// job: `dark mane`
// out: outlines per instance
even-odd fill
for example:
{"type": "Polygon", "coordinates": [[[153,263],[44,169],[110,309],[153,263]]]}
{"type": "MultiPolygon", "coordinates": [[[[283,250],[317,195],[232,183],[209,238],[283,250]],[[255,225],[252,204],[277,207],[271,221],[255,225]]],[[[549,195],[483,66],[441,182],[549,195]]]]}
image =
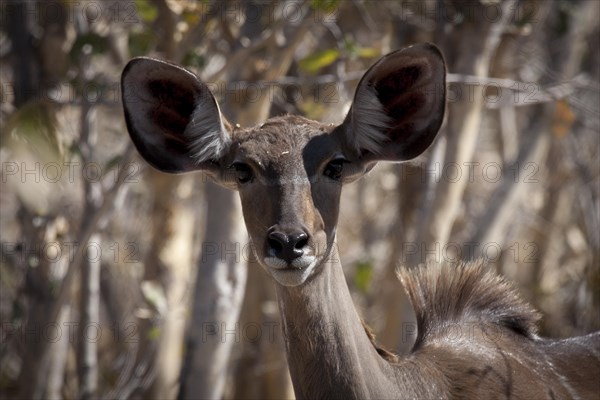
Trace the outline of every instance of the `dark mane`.
{"type": "Polygon", "coordinates": [[[398,276],[407,292],[416,314],[418,333],[415,348],[417,348],[450,323],[479,323],[485,325],[493,325],[510,330],[518,334],[531,338],[535,337],[537,332],[536,324],[541,316],[532,307],[521,299],[511,283],[484,265],[483,259],[467,263],[431,263],[411,269],[405,268],[398,269],[398,276]]]}

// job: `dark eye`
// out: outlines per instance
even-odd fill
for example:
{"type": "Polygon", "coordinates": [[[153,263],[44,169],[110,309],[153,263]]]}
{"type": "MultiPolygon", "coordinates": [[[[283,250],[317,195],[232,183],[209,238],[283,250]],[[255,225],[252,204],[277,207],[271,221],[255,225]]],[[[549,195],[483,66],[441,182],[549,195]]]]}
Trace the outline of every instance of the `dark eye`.
{"type": "Polygon", "coordinates": [[[237,162],[232,164],[230,168],[234,169],[235,171],[237,181],[241,184],[244,184],[249,182],[253,179],[253,175],[252,170],[250,166],[244,163],[237,162]]]}
{"type": "Polygon", "coordinates": [[[335,159],[329,162],[325,168],[323,174],[327,177],[334,180],[340,180],[342,175],[344,164],[346,160],[339,158],[340,159],[335,159]]]}

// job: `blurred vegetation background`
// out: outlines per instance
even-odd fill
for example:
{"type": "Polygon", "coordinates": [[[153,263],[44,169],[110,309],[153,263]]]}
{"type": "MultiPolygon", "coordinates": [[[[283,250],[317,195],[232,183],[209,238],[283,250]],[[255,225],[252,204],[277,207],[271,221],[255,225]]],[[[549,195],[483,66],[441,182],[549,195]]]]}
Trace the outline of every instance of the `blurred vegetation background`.
{"type": "Polygon", "coordinates": [[[541,334],[559,338],[600,329],[600,171],[599,142],[600,76],[599,41],[600,1],[476,0],[374,1],[363,0],[261,1],[163,0],[107,1],[11,0],[0,3],[1,244],[0,279],[0,398],[293,398],[272,284],[250,255],[236,195],[211,185],[202,175],[169,176],[156,172],[137,157],[126,132],[120,104],[120,72],[130,57],[145,55],[178,62],[198,74],[214,90],[229,121],[248,127],[277,114],[296,113],[325,122],[342,122],[360,77],[383,54],[414,43],[430,41],[442,48],[448,64],[448,110],[441,136],[423,156],[407,164],[378,165],[366,178],[344,189],[338,239],[343,264],[357,307],[387,348],[407,352],[413,332],[411,311],[393,271],[400,264],[415,265],[426,260],[486,257],[492,266],[516,282],[523,296],[544,313],[541,334]]]}

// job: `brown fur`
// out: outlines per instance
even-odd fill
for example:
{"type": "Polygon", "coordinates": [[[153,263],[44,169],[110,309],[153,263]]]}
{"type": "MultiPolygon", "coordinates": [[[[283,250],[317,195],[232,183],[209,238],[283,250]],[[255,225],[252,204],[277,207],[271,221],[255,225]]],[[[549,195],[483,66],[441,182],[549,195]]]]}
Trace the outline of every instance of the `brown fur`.
{"type": "Polygon", "coordinates": [[[408,295],[416,314],[418,334],[415,345],[416,349],[425,341],[439,333],[439,329],[449,323],[471,323],[490,324],[509,329],[528,338],[534,338],[537,333],[536,325],[541,316],[532,307],[521,299],[511,283],[485,266],[482,259],[468,263],[431,263],[412,269],[402,268],[398,270],[398,275],[408,295]]]}
{"type": "Polygon", "coordinates": [[[376,337],[371,328],[361,318],[361,322],[366,333],[373,346],[379,355],[387,361],[389,362],[396,363],[400,360],[400,357],[397,355],[378,344],[376,340],[376,337]]]}
{"type": "MultiPolygon", "coordinates": [[[[522,300],[511,283],[485,266],[482,259],[470,263],[448,264],[431,263],[413,269],[402,268],[397,271],[398,276],[408,295],[416,314],[418,331],[418,336],[413,350],[418,349],[427,339],[432,337],[450,322],[455,323],[465,322],[470,323],[494,324],[533,339],[537,333],[536,325],[541,316],[531,306],[522,300]]],[[[386,360],[394,363],[399,361],[399,356],[381,346],[376,340],[376,336],[365,322],[361,321],[367,335],[377,352],[386,360]]]]}

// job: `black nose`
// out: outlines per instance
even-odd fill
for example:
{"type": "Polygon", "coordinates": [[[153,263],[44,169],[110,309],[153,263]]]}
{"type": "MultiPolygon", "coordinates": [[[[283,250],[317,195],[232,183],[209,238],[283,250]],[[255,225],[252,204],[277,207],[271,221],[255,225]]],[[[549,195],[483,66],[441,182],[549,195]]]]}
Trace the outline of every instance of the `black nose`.
{"type": "Polygon", "coordinates": [[[295,259],[301,257],[304,253],[303,248],[308,244],[308,235],[302,231],[295,231],[289,234],[278,230],[275,230],[268,234],[268,243],[275,256],[291,263],[295,259]]]}

